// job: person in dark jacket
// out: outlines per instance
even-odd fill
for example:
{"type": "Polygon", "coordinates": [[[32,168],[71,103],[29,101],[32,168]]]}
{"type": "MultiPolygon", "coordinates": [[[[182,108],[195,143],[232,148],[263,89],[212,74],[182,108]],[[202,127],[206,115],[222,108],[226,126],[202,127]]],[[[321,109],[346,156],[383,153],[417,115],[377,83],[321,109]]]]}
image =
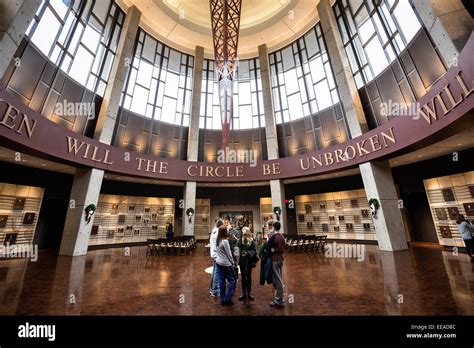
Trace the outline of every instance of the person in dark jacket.
{"type": "Polygon", "coordinates": [[[172,240],[174,235],[173,226],[172,222],[171,224],[170,222],[167,227],[166,237],[168,240],[172,240]]]}
{"type": "Polygon", "coordinates": [[[261,246],[259,250],[260,266],[260,285],[265,285],[265,281],[268,284],[272,284],[272,273],[271,258],[269,254],[266,249],[266,242],[261,245],[261,246]]]}
{"type": "Polygon", "coordinates": [[[284,294],[283,273],[283,263],[284,259],[283,257],[285,242],[281,229],[281,225],[278,221],[273,223],[274,234],[268,241],[265,248],[270,255],[272,266],[272,275],[273,285],[275,289],[275,293],[274,300],[270,304],[271,307],[283,308],[285,305],[283,298],[284,294]]]}
{"type": "Polygon", "coordinates": [[[251,278],[252,270],[255,264],[256,256],[256,246],[255,242],[252,237],[249,227],[243,227],[241,236],[237,244],[239,251],[240,256],[239,261],[240,270],[242,279],[242,294],[239,298],[239,301],[249,300],[254,301],[254,298],[251,294],[251,286],[252,280],[251,278]]]}

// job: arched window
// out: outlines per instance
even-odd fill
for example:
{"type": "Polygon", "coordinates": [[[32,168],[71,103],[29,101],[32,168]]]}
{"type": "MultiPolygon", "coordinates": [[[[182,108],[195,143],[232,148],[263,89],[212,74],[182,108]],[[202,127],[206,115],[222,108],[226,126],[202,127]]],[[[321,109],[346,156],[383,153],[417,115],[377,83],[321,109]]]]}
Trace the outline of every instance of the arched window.
{"type": "Polygon", "coordinates": [[[383,71],[405,48],[422,26],[408,0],[380,0],[375,2],[371,0],[367,1],[359,0],[336,0],[333,9],[353,74],[358,88],[362,87],[383,71]],[[379,3],[375,7],[374,3],[379,3]]]}
{"type": "Polygon", "coordinates": [[[27,35],[35,46],[62,70],[82,85],[99,95],[103,96],[117,47],[124,19],[124,12],[111,0],[92,1],[82,0],[43,0],[35,17],[27,31],[27,35]]]}

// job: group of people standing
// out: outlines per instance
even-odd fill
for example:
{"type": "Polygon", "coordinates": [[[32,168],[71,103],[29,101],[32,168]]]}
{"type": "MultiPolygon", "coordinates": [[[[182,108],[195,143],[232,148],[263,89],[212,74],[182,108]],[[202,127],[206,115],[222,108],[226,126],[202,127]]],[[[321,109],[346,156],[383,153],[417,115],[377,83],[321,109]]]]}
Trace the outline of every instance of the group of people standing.
{"type": "Polygon", "coordinates": [[[211,277],[210,295],[215,298],[220,297],[221,306],[230,306],[234,304],[232,300],[238,280],[238,273],[240,267],[242,294],[237,300],[242,301],[254,301],[255,299],[251,292],[252,288],[252,271],[260,260],[261,264],[260,284],[264,286],[265,282],[273,285],[275,289],[275,297],[269,306],[280,308],[285,306],[283,297],[284,291],[282,272],[284,259],[283,257],[285,242],[281,229],[281,223],[269,221],[268,226],[269,230],[267,242],[262,245],[258,254],[255,240],[249,227],[243,227],[240,232],[234,229],[228,218],[218,218],[210,236],[210,254],[213,261],[213,269],[211,277]]]}

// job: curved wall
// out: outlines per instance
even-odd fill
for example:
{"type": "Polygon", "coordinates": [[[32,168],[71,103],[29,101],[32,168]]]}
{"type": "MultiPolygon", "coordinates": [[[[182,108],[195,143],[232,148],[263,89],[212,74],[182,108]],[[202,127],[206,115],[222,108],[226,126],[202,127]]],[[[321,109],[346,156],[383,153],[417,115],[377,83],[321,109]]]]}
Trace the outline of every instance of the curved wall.
{"type": "Polygon", "coordinates": [[[393,63],[370,82],[359,89],[359,93],[370,130],[387,122],[394,117],[396,117],[397,109],[389,106],[395,103],[412,105],[430,90],[433,84],[441,78],[446,71],[445,67],[425,30],[421,29],[407,47],[393,63]],[[390,107],[383,108],[383,104],[390,107]]]}
{"type": "Polygon", "coordinates": [[[459,56],[458,65],[452,67],[419,100],[421,111],[416,110],[407,117],[397,117],[358,137],[322,150],[318,150],[305,154],[268,161],[260,161],[254,166],[247,163],[238,164],[234,163],[226,164],[181,161],[173,159],[158,161],[156,157],[133,152],[127,154],[120,148],[106,145],[85,137],[47,120],[40,114],[29,108],[8,92],[0,90],[0,136],[8,140],[45,156],[50,156],[80,165],[102,169],[107,171],[151,178],[181,181],[220,182],[236,182],[263,181],[308,176],[352,167],[375,159],[388,158],[401,152],[434,142],[464,119],[468,120],[474,105],[474,90],[472,84],[474,80],[474,70],[471,57],[474,51],[474,33],[459,56]]]}
{"type": "Polygon", "coordinates": [[[88,136],[93,136],[96,120],[85,116],[69,115],[56,112],[55,107],[57,103],[63,104],[64,101],[71,103],[92,103],[96,111],[100,109],[102,98],[78,83],[68,76],[56,66],[50,62],[48,58],[40,52],[35,45],[25,38],[21,43],[17,51],[15,56],[20,58],[21,66],[16,66],[13,60],[1,81],[0,86],[21,99],[25,105],[54,122],[62,125],[69,130],[88,136]]]}
{"type": "MultiPolygon", "coordinates": [[[[32,43],[25,39],[17,52],[17,56],[21,58],[22,66],[18,67],[12,62],[8,71],[2,79],[2,87],[20,98],[24,104],[53,121],[72,131],[91,137],[94,129],[96,120],[81,116],[67,116],[55,114],[55,104],[64,101],[93,103],[99,111],[102,98],[96,95],[67,76],[44,56],[32,43]]],[[[378,76],[359,91],[370,128],[374,129],[392,119],[381,112],[381,104],[389,102],[412,103],[425,94],[446,71],[425,30],[421,30],[395,61],[378,76]],[[433,62],[429,65],[423,63],[427,61],[433,62]]],[[[122,109],[116,126],[113,145],[140,154],[182,160],[186,160],[188,130],[186,126],[177,125],[156,120],[122,109]]],[[[339,103],[308,116],[276,125],[280,158],[306,154],[345,142],[349,139],[341,104],[339,103]]],[[[267,160],[265,130],[261,128],[234,130],[231,136],[231,148],[235,150],[256,150],[258,160],[267,160]]],[[[215,162],[218,149],[221,147],[220,130],[200,129],[198,161],[215,162]]],[[[317,26],[310,31],[318,38],[320,50],[315,53],[325,51],[323,38],[317,26]]],[[[309,51],[308,42],[297,43],[305,49],[301,52],[309,51]]],[[[273,51],[274,59],[278,59],[273,51]]]]}

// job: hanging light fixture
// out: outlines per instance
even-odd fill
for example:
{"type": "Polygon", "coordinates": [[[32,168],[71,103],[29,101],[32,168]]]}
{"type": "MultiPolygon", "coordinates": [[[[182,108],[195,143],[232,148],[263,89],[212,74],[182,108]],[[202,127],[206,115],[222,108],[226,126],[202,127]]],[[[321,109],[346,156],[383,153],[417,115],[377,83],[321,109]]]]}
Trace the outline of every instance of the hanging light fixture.
{"type": "Polygon", "coordinates": [[[220,112],[222,129],[222,145],[223,149],[226,153],[229,145],[230,129],[233,113],[233,81],[238,63],[237,54],[240,21],[241,7],[241,0],[210,0],[210,7],[211,15],[215,61],[215,67],[219,91],[220,112]]]}

